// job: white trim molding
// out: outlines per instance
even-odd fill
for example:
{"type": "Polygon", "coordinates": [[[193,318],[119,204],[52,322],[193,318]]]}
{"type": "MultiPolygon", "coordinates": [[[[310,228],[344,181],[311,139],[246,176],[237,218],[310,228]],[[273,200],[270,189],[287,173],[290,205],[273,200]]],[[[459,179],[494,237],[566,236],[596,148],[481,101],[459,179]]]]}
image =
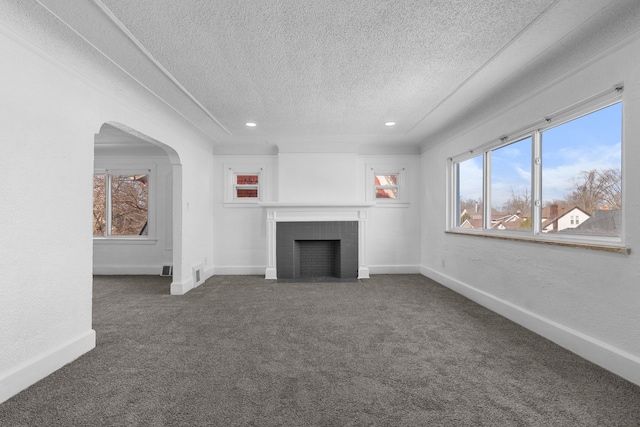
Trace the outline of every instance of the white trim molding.
{"type": "Polygon", "coordinates": [[[95,331],[91,329],[31,359],[26,361],[5,373],[0,376],[0,404],[25,389],[39,381],[96,347],[96,336],[95,331]]]}
{"type": "Polygon", "coordinates": [[[265,272],[265,279],[277,279],[276,256],[276,222],[341,221],[358,221],[358,279],[369,278],[369,269],[366,259],[367,219],[367,210],[375,204],[371,203],[297,203],[269,202],[258,204],[266,209],[267,251],[267,266],[265,272]]]}

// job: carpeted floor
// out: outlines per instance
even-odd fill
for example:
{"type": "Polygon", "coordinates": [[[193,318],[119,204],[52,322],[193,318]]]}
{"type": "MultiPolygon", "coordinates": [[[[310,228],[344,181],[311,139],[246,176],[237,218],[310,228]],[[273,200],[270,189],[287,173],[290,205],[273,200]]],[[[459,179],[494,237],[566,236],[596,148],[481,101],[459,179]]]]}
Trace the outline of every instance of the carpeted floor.
{"type": "Polygon", "coordinates": [[[1,426],[450,426],[640,426],[640,388],[578,357],[420,275],[382,275],[354,283],[278,283],[253,276],[216,276],[184,296],[168,296],[170,280],[160,277],[96,277],[94,281],[94,326],[98,339],[98,347],[0,406],[1,426]]]}

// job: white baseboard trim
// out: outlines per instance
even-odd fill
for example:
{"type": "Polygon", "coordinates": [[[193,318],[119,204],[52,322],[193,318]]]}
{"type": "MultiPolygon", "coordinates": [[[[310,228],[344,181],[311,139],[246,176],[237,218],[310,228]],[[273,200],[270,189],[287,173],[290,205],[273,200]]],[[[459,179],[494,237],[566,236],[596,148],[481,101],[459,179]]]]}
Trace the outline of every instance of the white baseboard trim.
{"type": "Polygon", "coordinates": [[[265,274],[266,266],[234,266],[214,267],[214,275],[257,275],[264,276],[265,274]]]}
{"type": "MultiPolygon", "coordinates": [[[[226,266],[222,267],[218,266],[213,269],[213,275],[257,275],[264,276],[268,279],[275,279],[275,269],[269,269],[265,266],[226,266]]],[[[421,274],[421,269],[419,265],[380,265],[370,266],[372,265],[366,267],[365,271],[367,272],[366,277],[363,277],[361,271],[359,277],[362,278],[369,278],[369,274],[421,274]]]]}
{"type": "Polygon", "coordinates": [[[583,333],[570,328],[492,295],[430,268],[422,266],[421,274],[439,283],[489,309],[530,330],[582,357],[640,386],[640,357],[614,347],[583,333]]]}
{"type": "Polygon", "coordinates": [[[191,278],[183,282],[179,282],[173,281],[170,286],[170,295],[183,295],[194,288],[194,282],[191,278]]]}
{"type": "Polygon", "coordinates": [[[369,279],[370,277],[370,271],[368,267],[359,267],[358,272],[357,278],[360,279],[369,279]]]}
{"type": "Polygon", "coordinates": [[[69,363],[96,347],[96,332],[92,329],[84,333],[19,365],[0,376],[0,404],[69,363]]]}
{"type": "Polygon", "coordinates": [[[421,269],[419,265],[371,265],[367,267],[369,268],[370,275],[383,274],[421,274],[421,269]]]}
{"type": "Polygon", "coordinates": [[[214,271],[215,271],[214,267],[210,267],[212,268],[205,268],[204,272],[204,276],[205,280],[206,280],[214,275],[214,271]]]}
{"type": "Polygon", "coordinates": [[[120,265],[93,265],[93,275],[160,275],[162,271],[162,266],[142,266],[120,265]]]}

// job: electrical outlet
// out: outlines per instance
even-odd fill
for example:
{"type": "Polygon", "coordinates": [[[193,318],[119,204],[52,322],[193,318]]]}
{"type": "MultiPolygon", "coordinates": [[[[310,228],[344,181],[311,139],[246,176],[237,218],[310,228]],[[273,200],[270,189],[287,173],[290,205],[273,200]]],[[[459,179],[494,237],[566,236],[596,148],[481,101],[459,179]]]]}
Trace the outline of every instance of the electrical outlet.
{"type": "Polygon", "coordinates": [[[441,263],[442,268],[445,268],[446,267],[445,262],[444,258],[443,260],[442,258],[441,263]]]}

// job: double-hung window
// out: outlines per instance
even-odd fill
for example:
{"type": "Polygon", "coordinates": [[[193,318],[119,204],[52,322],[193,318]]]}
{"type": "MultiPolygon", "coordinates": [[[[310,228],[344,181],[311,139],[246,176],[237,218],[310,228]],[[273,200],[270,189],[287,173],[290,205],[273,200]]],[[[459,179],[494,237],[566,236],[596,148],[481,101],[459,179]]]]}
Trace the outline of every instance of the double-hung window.
{"type": "Polygon", "coordinates": [[[395,200],[399,198],[399,173],[375,173],[375,195],[376,199],[393,199],[395,200]]]}
{"type": "Polygon", "coordinates": [[[225,186],[224,195],[224,202],[226,207],[257,207],[259,202],[266,200],[266,174],[264,165],[247,163],[239,164],[225,164],[224,168],[225,170],[224,182],[225,186]]]}
{"type": "Polygon", "coordinates": [[[149,171],[138,171],[134,173],[112,173],[108,171],[94,173],[93,186],[94,195],[93,212],[93,237],[123,237],[148,236],[149,180],[149,171]]]}
{"type": "Polygon", "coordinates": [[[234,176],[234,199],[259,199],[259,182],[260,178],[259,174],[235,173],[234,176]]]}
{"type": "Polygon", "coordinates": [[[511,136],[507,136],[450,160],[450,184],[451,215],[448,220],[450,230],[466,231],[473,230],[484,234],[499,233],[503,235],[527,236],[545,239],[617,244],[622,240],[621,216],[622,206],[622,111],[621,86],[613,93],[593,98],[580,107],[562,112],[511,136]]]}
{"type": "Polygon", "coordinates": [[[409,206],[410,199],[409,194],[410,194],[408,174],[409,165],[405,162],[399,160],[398,162],[370,163],[366,163],[366,200],[374,203],[378,206],[385,207],[404,207],[409,206]]]}

